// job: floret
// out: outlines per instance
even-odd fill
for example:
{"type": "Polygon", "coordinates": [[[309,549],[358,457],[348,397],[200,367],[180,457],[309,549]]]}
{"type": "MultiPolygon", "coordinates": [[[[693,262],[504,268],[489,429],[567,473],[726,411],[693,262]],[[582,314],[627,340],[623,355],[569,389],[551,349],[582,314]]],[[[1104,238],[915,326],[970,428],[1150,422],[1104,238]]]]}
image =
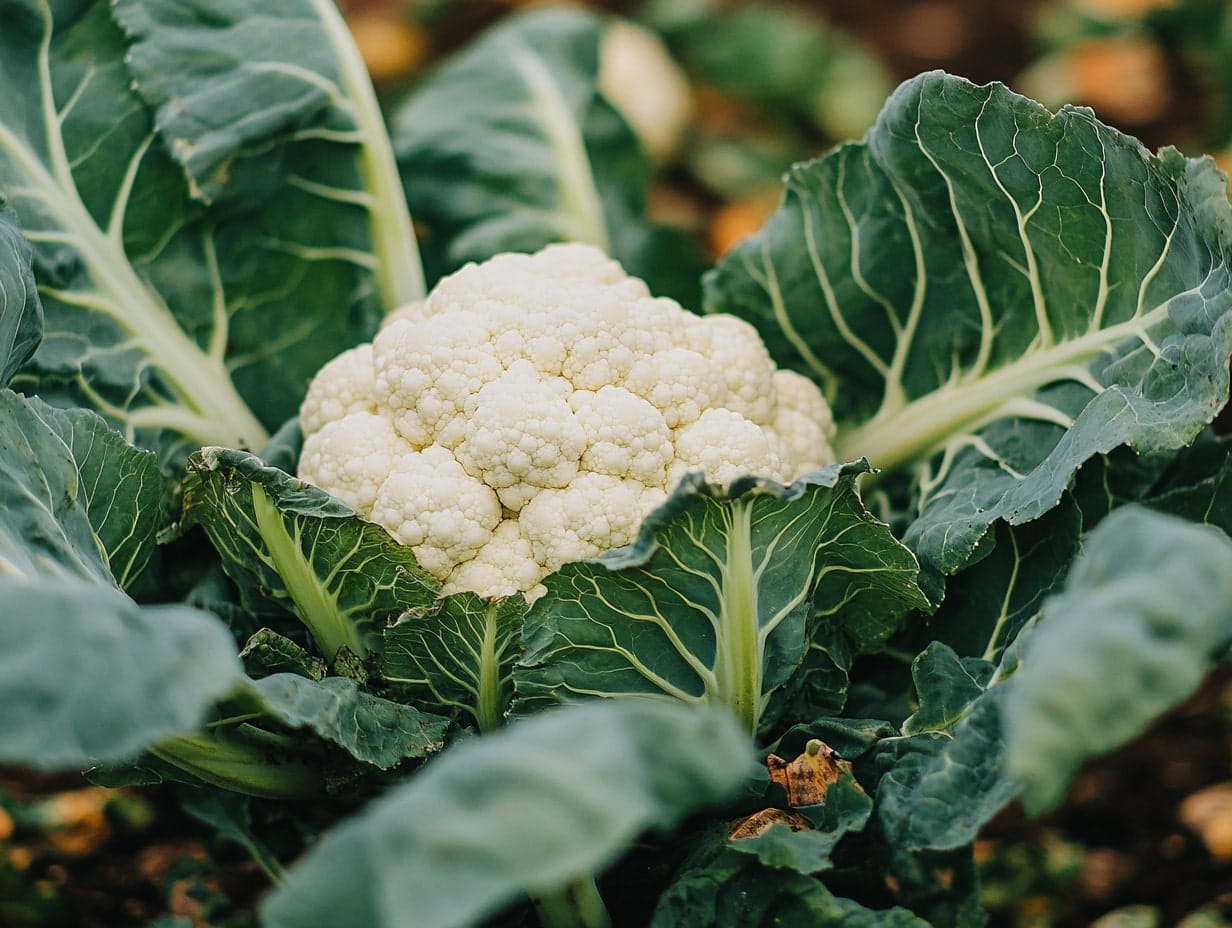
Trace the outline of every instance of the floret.
{"type": "Polygon", "coordinates": [[[783,481],[831,462],[829,409],[814,384],[800,376],[777,371],[751,325],[731,316],[696,317],[669,299],[652,297],[644,284],[594,247],[574,244],[550,246],[533,255],[507,254],[465,268],[441,281],[427,298],[381,329],[371,347],[354,348],[326,366],[314,381],[302,411],[309,434],[300,475],[343,498],[414,550],[422,565],[453,590],[469,589],[489,597],[536,590],[544,576],[564,564],[633,542],[640,523],[686,472],[698,470],[718,484],[749,473],[783,481]]]}

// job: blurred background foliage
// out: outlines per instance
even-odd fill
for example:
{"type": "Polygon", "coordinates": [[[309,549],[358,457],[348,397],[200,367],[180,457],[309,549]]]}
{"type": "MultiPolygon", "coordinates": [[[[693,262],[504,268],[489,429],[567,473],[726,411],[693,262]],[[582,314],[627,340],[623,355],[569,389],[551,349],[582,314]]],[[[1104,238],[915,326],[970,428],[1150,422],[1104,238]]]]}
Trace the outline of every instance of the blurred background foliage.
{"type": "MultiPolygon", "coordinates": [[[[1103,121],[1135,136],[1152,149],[1173,144],[1189,154],[1210,153],[1226,170],[1232,167],[1232,4],[1225,0],[800,0],[612,0],[573,4],[605,11],[645,29],[640,41],[660,47],[630,51],[639,62],[631,72],[612,74],[612,86],[633,85],[625,115],[669,123],[646,146],[661,171],[648,205],[652,218],[694,233],[713,259],[760,225],[779,199],[779,178],[787,166],[862,135],[895,85],[919,72],[939,67],[978,82],[997,80],[1054,108],[1068,102],[1092,107],[1103,121]],[[652,62],[656,54],[679,73],[673,75],[652,62]]],[[[394,104],[442,59],[488,25],[544,0],[344,0],[342,5],[383,99],[394,104]]]]}

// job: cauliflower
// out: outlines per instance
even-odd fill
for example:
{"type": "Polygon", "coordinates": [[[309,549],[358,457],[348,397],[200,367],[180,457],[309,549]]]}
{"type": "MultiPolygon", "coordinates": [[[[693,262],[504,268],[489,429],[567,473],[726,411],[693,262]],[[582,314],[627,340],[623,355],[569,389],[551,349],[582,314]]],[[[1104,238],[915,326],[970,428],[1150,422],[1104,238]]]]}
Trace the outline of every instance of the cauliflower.
{"type": "Polygon", "coordinates": [[[542,593],[542,578],[564,564],[633,542],[640,524],[685,473],[699,470],[717,484],[751,473],[785,482],[834,461],[831,411],[814,383],[798,374],[777,370],[751,324],[730,316],[694,316],[669,299],[652,297],[645,285],[593,246],[560,243],[532,255],[506,254],[466,267],[440,282],[426,300],[391,316],[372,343],[348,350],[327,364],[314,378],[300,411],[306,437],[298,475],[352,505],[412,550],[420,564],[441,581],[446,592],[469,590],[487,597],[542,593]]]}

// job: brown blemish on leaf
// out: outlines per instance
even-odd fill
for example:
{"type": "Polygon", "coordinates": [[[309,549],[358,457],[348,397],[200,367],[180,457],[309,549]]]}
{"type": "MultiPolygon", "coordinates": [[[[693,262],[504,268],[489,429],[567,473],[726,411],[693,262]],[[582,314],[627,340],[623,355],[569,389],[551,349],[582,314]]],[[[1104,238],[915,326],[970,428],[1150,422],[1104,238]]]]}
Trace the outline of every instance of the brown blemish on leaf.
{"type": "Polygon", "coordinates": [[[812,825],[805,817],[796,812],[774,808],[768,808],[731,822],[729,830],[729,839],[734,840],[756,837],[765,832],[771,825],[778,823],[787,825],[793,832],[811,830],[812,825]]]}
{"type": "Polygon", "coordinates": [[[767,757],[766,764],[770,779],[784,787],[790,806],[795,807],[823,804],[829,785],[840,780],[841,762],[836,753],[822,741],[814,739],[808,742],[804,752],[790,762],[772,754],[767,757]]]}

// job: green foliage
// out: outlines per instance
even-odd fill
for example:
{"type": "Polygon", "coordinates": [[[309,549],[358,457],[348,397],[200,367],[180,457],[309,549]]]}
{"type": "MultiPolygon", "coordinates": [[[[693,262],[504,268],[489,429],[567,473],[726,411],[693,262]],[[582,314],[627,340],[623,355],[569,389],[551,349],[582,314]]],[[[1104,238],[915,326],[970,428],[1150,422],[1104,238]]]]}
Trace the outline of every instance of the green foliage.
{"type": "Polygon", "coordinates": [[[223,567],[237,584],[244,602],[253,612],[266,612],[271,602],[294,613],[307,628],[325,657],[332,661],[343,647],[362,659],[380,642],[380,620],[394,618],[404,609],[427,606],[436,598],[436,582],[418,567],[409,549],[395,543],[383,529],[362,520],[354,510],[318,489],[268,465],[250,453],[207,447],[189,459],[184,486],[186,520],[203,526],[222,558],[223,567]]]}
{"type": "Polygon", "coordinates": [[[6,386],[16,371],[35,350],[42,336],[42,307],[37,297],[35,284],[30,265],[30,247],[17,228],[13,213],[0,201],[0,387],[6,386]]]}
{"type": "Polygon", "coordinates": [[[635,543],[594,560],[571,564],[544,580],[548,591],[526,617],[526,653],[517,676],[519,693],[525,699],[642,695],[664,696],[694,704],[727,706],[751,734],[758,731],[773,691],[789,683],[814,638],[842,637],[861,650],[877,650],[897,627],[897,619],[910,608],[927,605],[915,585],[916,562],[861,505],[854,482],[866,467],[832,467],[784,487],[769,481],[740,480],[726,492],[692,474],[645,523],[635,543]]]}
{"type": "Polygon", "coordinates": [[[140,607],[121,593],[100,583],[63,577],[0,582],[0,697],[6,710],[0,715],[0,762],[27,764],[51,770],[128,760],[154,741],[192,731],[201,724],[211,703],[241,685],[243,678],[230,637],[210,615],[184,606],[140,607]]]}
{"type": "Polygon", "coordinates": [[[669,928],[673,926],[707,926],[749,924],[771,924],[794,928],[813,928],[817,926],[853,926],[857,928],[924,928],[928,924],[901,907],[878,911],[867,908],[851,900],[836,897],[821,883],[793,870],[774,869],[755,863],[748,856],[727,852],[706,866],[688,870],[662,899],[651,922],[651,928],[669,928]]]}
{"type": "Polygon", "coordinates": [[[520,640],[527,604],[523,596],[487,601],[471,593],[459,593],[444,598],[429,610],[406,613],[384,632],[382,675],[386,681],[405,687],[416,703],[443,712],[464,714],[482,731],[489,731],[502,724],[514,697],[514,665],[521,653],[520,640]]]}
{"type": "Polygon", "coordinates": [[[491,253],[565,239],[599,242],[663,294],[696,286],[694,255],[643,216],[649,169],[630,131],[594,87],[603,19],[575,9],[516,15],[423,81],[396,115],[397,166],[354,49],[328,0],[280,0],[265,7],[200,0],[10,0],[0,39],[0,345],[0,762],[83,770],[108,783],[203,783],[250,799],[197,793],[196,814],[254,855],[273,880],[308,845],[261,908],[267,925],[605,924],[601,892],[637,873],[630,924],[980,925],[972,841],[1019,794],[1030,812],[1055,805],[1079,764],[1126,741],[1196,688],[1232,641],[1229,445],[1206,429],[1227,398],[1232,210],[1217,171],[1168,149],[1155,157],[1077,108],[1053,114],[1005,89],[930,73],[902,85],[866,137],[792,170],[780,212],[705,278],[706,307],[754,319],[777,362],[813,375],[833,403],[841,462],[784,486],[751,474],[721,488],[689,474],[628,546],[554,572],[536,602],[442,593],[409,552],[349,507],[292,476],[300,439],[293,416],[310,377],[329,356],[370,336],[382,312],[423,292],[404,198],[422,219],[430,278],[491,253]],[[824,802],[793,809],[811,828],[730,840],[727,823],[767,808],[787,811],[792,794],[751,763],[753,738],[782,756],[825,742],[824,802]],[[293,840],[267,846],[254,822],[271,808],[293,823],[293,840]]]}
{"type": "Polygon", "coordinates": [[[262,908],[265,923],[274,928],[314,925],[445,928],[473,924],[524,893],[548,893],[612,860],[646,828],[669,828],[687,814],[730,797],[748,771],[752,750],[725,713],[634,699],[552,711],[452,749],[412,781],[394,790],[318,844],[262,908]]]}
{"type": "Polygon", "coordinates": [[[319,12],[333,5],[301,0],[282,4],[285,18],[257,20],[242,5],[219,12],[216,4],[117,3],[114,17],[106,1],[59,4],[24,0],[7,5],[0,54],[0,182],[32,245],[47,334],[18,383],[57,404],[95,408],[134,439],[176,460],[201,443],[261,447],[269,429],[293,414],[307,378],[340,348],[366,338],[380,313],[372,298],[371,217],[379,211],[361,183],[365,151],[388,143],[343,87],[325,84],[339,73],[328,52],[330,28],[319,12]],[[242,80],[224,63],[257,46],[295,49],[295,63],[250,58],[242,80]],[[264,39],[281,28],[298,33],[292,41],[264,39]],[[302,66],[304,48],[323,49],[302,66]],[[194,75],[220,67],[212,82],[194,75]],[[209,131],[220,117],[230,130],[209,131]],[[206,107],[214,116],[194,123],[206,107]],[[223,48],[222,64],[208,53],[223,48]]]}
{"type": "Polygon", "coordinates": [[[998,85],[979,87],[933,72],[899,87],[863,143],[848,145],[789,174],[785,204],[762,232],[733,251],[707,279],[707,309],[743,314],[758,324],[774,355],[817,378],[835,405],[839,457],[866,456],[875,467],[912,473],[918,513],[904,539],[933,573],[952,574],[968,564],[989,528],[999,520],[1020,525],[1049,511],[1083,461],[1127,443],[1142,453],[1183,448],[1214,417],[1228,394],[1227,358],[1232,349],[1229,212],[1225,181],[1208,161],[1188,161],[1171,149],[1151,157],[1134,141],[1100,124],[1088,110],[1064,108],[1055,115],[998,85]]]}
{"type": "Polygon", "coordinates": [[[691,308],[699,303],[698,279],[703,268],[697,248],[687,236],[645,221],[644,201],[652,170],[633,133],[598,91],[599,45],[605,21],[580,9],[535,10],[509,18],[440,67],[393,116],[394,143],[413,213],[426,230],[422,244],[429,278],[434,280],[470,261],[479,261],[503,251],[534,251],[555,240],[593,243],[619,259],[629,273],[646,279],[654,293],[678,298],[691,308]]]}
{"type": "Polygon", "coordinates": [[[1036,629],[1028,639],[1004,704],[1009,773],[1023,786],[1025,804],[1033,811],[1048,809],[1060,800],[1071,775],[1085,759],[1105,753],[1136,735],[1158,715],[1190,695],[1232,641],[1232,541],[1219,530],[1127,506],[1109,515],[1088,537],[1062,592],[1045,604],[1036,629]]]}

